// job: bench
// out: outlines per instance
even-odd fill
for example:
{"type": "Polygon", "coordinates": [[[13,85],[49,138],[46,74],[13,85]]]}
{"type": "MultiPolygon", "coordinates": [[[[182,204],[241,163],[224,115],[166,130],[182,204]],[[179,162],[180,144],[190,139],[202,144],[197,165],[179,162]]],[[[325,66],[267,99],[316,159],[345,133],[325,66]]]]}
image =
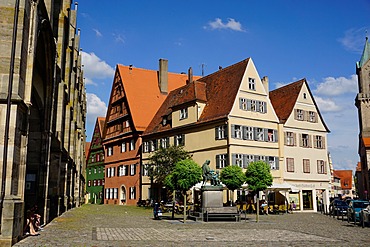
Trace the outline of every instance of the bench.
{"type": "Polygon", "coordinates": [[[204,209],[205,221],[207,222],[210,220],[234,220],[237,222],[241,221],[240,220],[240,214],[237,208],[238,207],[222,207],[220,208],[206,208],[204,209]]]}

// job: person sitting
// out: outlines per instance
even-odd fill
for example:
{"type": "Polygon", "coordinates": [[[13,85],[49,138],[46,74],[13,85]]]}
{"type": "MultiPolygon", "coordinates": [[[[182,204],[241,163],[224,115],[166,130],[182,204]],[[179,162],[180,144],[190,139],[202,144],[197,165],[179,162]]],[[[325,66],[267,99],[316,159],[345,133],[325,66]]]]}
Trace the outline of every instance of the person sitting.
{"type": "Polygon", "coordinates": [[[266,201],[264,200],[262,200],[261,203],[261,214],[265,214],[268,215],[268,205],[266,201]]]}
{"type": "Polygon", "coordinates": [[[32,207],[30,211],[31,211],[31,218],[33,219],[33,223],[36,231],[39,231],[44,229],[41,226],[41,214],[40,216],[37,212],[38,208],[37,205],[34,205],[34,207],[32,207]]]}
{"type": "Polygon", "coordinates": [[[38,236],[39,234],[35,229],[33,216],[32,216],[33,214],[31,210],[27,210],[26,223],[24,230],[24,233],[27,235],[34,236],[38,236]]]}

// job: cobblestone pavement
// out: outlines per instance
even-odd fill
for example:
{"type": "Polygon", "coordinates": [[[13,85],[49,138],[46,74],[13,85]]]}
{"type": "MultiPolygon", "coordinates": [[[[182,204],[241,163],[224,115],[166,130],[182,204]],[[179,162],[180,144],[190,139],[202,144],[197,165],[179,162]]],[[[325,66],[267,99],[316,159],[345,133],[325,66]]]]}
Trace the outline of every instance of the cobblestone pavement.
{"type": "Polygon", "coordinates": [[[152,209],[112,205],[85,205],[81,207],[70,210],[46,225],[40,235],[27,237],[15,245],[19,247],[30,246],[162,246],[272,246],[370,246],[370,227],[362,228],[351,223],[317,213],[299,213],[279,215],[261,215],[258,224],[254,215],[248,215],[239,222],[196,222],[187,220],[185,224],[181,221],[181,216],[176,216],[176,220],[171,220],[168,213],[160,220],[152,220],[152,209]]]}

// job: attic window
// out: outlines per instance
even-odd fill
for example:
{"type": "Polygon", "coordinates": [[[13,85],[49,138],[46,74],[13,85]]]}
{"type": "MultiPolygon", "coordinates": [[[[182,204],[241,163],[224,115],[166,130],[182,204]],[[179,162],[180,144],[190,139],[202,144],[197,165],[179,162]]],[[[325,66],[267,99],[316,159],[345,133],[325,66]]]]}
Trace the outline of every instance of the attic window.
{"type": "Polygon", "coordinates": [[[186,108],[184,108],[180,110],[180,120],[188,118],[188,109],[186,108]]]}
{"type": "Polygon", "coordinates": [[[256,90],[255,85],[255,79],[253,78],[248,78],[249,85],[249,89],[252,90],[256,91],[254,90],[256,90]]]}
{"type": "Polygon", "coordinates": [[[162,124],[164,127],[167,123],[167,116],[164,116],[162,119],[162,124]]]}
{"type": "Polygon", "coordinates": [[[303,93],[303,98],[306,99],[307,99],[307,94],[305,93],[303,93]]]}

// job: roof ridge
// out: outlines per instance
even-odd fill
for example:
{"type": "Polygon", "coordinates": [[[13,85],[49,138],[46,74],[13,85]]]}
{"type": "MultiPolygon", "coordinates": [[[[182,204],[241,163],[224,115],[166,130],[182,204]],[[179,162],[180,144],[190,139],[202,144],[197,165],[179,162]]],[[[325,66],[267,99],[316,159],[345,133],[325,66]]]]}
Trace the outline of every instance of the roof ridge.
{"type": "Polygon", "coordinates": [[[222,72],[224,72],[233,68],[240,65],[240,64],[244,62],[248,62],[250,59],[250,57],[249,57],[245,59],[243,59],[243,60],[236,63],[228,66],[224,68],[220,69],[219,70],[207,75],[208,76],[205,76],[199,79],[205,79],[211,76],[214,76],[222,72]]]}
{"type": "MultiPolygon", "coordinates": [[[[137,67],[133,67],[132,65],[131,69],[146,71],[158,72],[160,70],[150,69],[143,68],[137,67]]],[[[188,75],[184,72],[172,72],[168,71],[169,74],[179,75],[183,75],[186,76],[188,75]]],[[[117,64],[118,67],[130,68],[130,65],[117,64]]],[[[195,74],[195,77],[202,77],[200,76],[196,76],[195,74]]]]}

